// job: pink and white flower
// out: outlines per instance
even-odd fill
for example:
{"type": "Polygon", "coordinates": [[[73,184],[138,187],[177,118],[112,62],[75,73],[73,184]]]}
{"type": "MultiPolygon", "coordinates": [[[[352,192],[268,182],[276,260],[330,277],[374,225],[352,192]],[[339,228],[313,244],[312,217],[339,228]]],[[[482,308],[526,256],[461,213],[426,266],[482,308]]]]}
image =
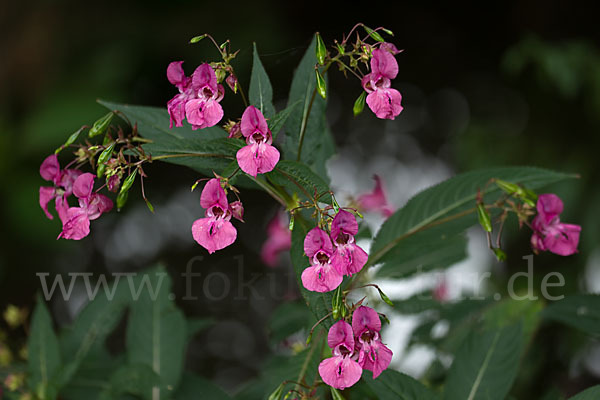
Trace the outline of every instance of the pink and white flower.
{"type": "Polygon", "coordinates": [[[195,221],[192,226],[192,234],[195,241],[206,249],[211,254],[230,245],[236,240],[237,232],[230,220],[232,216],[241,219],[243,216],[243,208],[240,202],[235,202],[230,205],[227,200],[225,191],[223,188],[219,179],[213,178],[207,182],[201,194],[200,204],[205,210],[205,217],[195,221]]]}
{"type": "Polygon", "coordinates": [[[365,306],[361,306],[353,312],[352,321],[352,328],[357,341],[356,346],[358,354],[358,364],[363,368],[373,372],[373,379],[377,378],[389,365],[393,355],[392,351],[383,344],[380,338],[381,322],[376,311],[371,308],[365,306]]]}
{"type": "Polygon", "coordinates": [[[375,113],[378,118],[392,120],[399,115],[403,108],[401,105],[402,95],[395,89],[391,88],[391,79],[394,79],[398,73],[398,65],[393,54],[386,47],[373,50],[373,56],[370,62],[371,72],[363,77],[362,84],[364,90],[368,93],[366,101],[370,109],[375,113]]]}
{"type": "Polygon", "coordinates": [[[304,249],[307,256],[309,257],[311,265],[302,272],[301,279],[304,287],[308,290],[318,292],[327,292],[333,290],[339,286],[343,279],[342,275],[336,270],[331,263],[331,258],[334,252],[334,247],[328,234],[320,228],[314,227],[306,236],[304,242],[304,249]]]}
{"type": "Polygon", "coordinates": [[[325,359],[320,363],[318,369],[321,377],[325,383],[335,388],[342,390],[355,384],[361,378],[362,372],[362,368],[356,360],[355,351],[355,339],[353,335],[352,327],[347,322],[340,320],[330,327],[328,334],[328,345],[332,349],[333,357],[325,359]]]}
{"type": "Polygon", "coordinates": [[[354,215],[348,211],[340,210],[334,218],[331,227],[331,238],[336,248],[331,260],[331,263],[339,274],[350,276],[360,271],[367,261],[368,257],[367,253],[355,243],[355,236],[358,232],[358,224],[354,215]]]}
{"type": "Polygon", "coordinates": [[[240,129],[243,136],[246,140],[247,145],[237,152],[236,156],[240,169],[249,175],[256,177],[258,173],[264,173],[272,171],[278,162],[280,157],[280,152],[272,145],[272,134],[262,113],[255,106],[248,106],[244,112],[241,119],[240,129]]]}
{"type": "Polygon", "coordinates": [[[535,251],[549,251],[558,255],[567,256],[576,253],[581,229],[579,225],[561,223],[559,216],[563,210],[563,203],[559,197],[554,194],[543,194],[538,197],[537,206],[538,213],[532,222],[533,234],[531,238],[531,242],[532,246],[535,251]]]}
{"type": "Polygon", "coordinates": [[[48,205],[50,201],[55,200],[55,208],[63,224],[66,222],[67,209],[69,208],[67,199],[72,194],[74,181],[82,174],[82,171],[70,169],[61,170],[57,156],[54,154],[47,157],[42,163],[40,167],[40,174],[42,178],[53,183],[54,187],[40,187],[39,192],[39,204],[46,215],[49,219],[53,219],[53,215],[48,210],[48,205]]]}

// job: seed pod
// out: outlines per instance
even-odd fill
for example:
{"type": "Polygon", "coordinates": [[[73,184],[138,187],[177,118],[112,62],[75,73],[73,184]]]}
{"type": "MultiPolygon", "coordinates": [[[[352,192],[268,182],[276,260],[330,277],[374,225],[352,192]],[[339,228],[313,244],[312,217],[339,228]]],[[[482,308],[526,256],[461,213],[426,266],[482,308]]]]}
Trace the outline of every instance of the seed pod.
{"type": "Polygon", "coordinates": [[[109,112],[108,114],[97,120],[89,131],[88,136],[91,138],[103,134],[108,128],[113,118],[114,114],[113,112],[109,112]]]}
{"type": "Polygon", "coordinates": [[[372,29],[366,26],[363,26],[366,32],[375,40],[379,42],[385,42],[385,41],[381,35],[372,29]]]}
{"type": "Polygon", "coordinates": [[[326,84],[324,79],[318,69],[315,69],[317,86],[317,90],[320,96],[324,99],[326,99],[326,84]]]}
{"type": "Polygon", "coordinates": [[[65,148],[74,143],[77,139],[80,133],[83,131],[84,127],[81,127],[81,128],[69,136],[69,137],[65,143],[55,150],[55,154],[57,154],[65,148]]]}
{"type": "Polygon", "coordinates": [[[316,56],[317,60],[320,65],[324,65],[327,52],[326,47],[320,34],[317,31],[316,36],[316,49],[315,47],[316,56]]]}
{"type": "Polygon", "coordinates": [[[393,303],[389,298],[381,289],[377,288],[381,299],[387,304],[392,307],[395,305],[393,303]]]}
{"type": "Polygon", "coordinates": [[[201,35],[193,37],[189,42],[190,44],[194,44],[199,42],[204,39],[207,35],[205,34],[203,35],[201,35]]]}
{"type": "Polygon", "coordinates": [[[484,205],[482,203],[478,203],[477,206],[477,211],[480,225],[481,225],[486,232],[492,232],[492,225],[490,216],[484,205]]]}
{"type": "Polygon", "coordinates": [[[281,383],[270,395],[268,398],[268,400],[278,400],[281,398],[285,384],[283,383],[281,383]]]}
{"type": "Polygon", "coordinates": [[[112,155],[116,142],[114,142],[104,150],[102,152],[98,158],[97,177],[100,178],[104,175],[105,167],[106,169],[106,165],[105,163],[109,160],[112,155]]]}

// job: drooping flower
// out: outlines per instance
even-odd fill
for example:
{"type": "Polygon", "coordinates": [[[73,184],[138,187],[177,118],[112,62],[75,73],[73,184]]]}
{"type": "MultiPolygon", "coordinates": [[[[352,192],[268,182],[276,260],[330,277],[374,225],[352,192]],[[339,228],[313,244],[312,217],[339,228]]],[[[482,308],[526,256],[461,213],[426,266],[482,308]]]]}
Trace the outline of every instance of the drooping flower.
{"type": "MultiPolygon", "coordinates": [[[[236,240],[237,232],[230,220],[234,213],[231,208],[227,200],[225,191],[222,187],[219,179],[213,178],[207,182],[201,194],[200,204],[205,210],[205,217],[194,221],[192,228],[192,233],[194,240],[202,246],[211,254],[230,245],[236,240]]],[[[241,218],[243,214],[243,209],[240,204],[234,206],[235,214],[241,218]]]]}
{"type": "Polygon", "coordinates": [[[363,77],[362,84],[364,90],[368,93],[366,101],[370,109],[375,113],[378,118],[392,120],[404,109],[401,105],[402,95],[395,89],[391,88],[391,79],[394,79],[398,73],[398,65],[393,55],[385,48],[379,48],[372,51],[373,56],[370,63],[371,68],[371,72],[363,77]]]}
{"type": "Polygon", "coordinates": [[[196,98],[190,100],[185,103],[185,114],[188,121],[194,130],[214,126],[220,121],[224,114],[222,107],[219,103],[222,99],[224,95],[224,90],[222,85],[218,84],[216,74],[209,64],[204,63],[193,72],[191,85],[196,98]]]}
{"type": "Polygon", "coordinates": [[[382,180],[377,174],[372,177],[375,181],[375,186],[372,192],[367,193],[360,195],[357,201],[360,209],[368,212],[372,211],[381,213],[386,218],[390,216],[394,213],[394,207],[388,202],[385,189],[382,180]]]}
{"type": "Polygon", "coordinates": [[[327,292],[333,290],[339,286],[343,279],[342,275],[335,269],[331,263],[331,258],[334,252],[333,244],[326,232],[316,226],[306,236],[304,242],[304,249],[307,256],[309,257],[311,265],[303,271],[301,278],[304,287],[310,291],[323,292],[327,292]]]}
{"type": "Polygon", "coordinates": [[[39,202],[42,209],[49,219],[54,219],[48,210],[48,205],[50,201],[55,200],[55,209],[64,225],[68,206],[68,197],[72,194],[74,181],[81,175],[81,171],[70,169],[61,170],[57,156],[54,154],[47,157],[42,163],[40,167],[40,174],[42,178],[53,183],[54,187],[40,187],[39,192],[39,202]]]}
{"type": "Polygon", "coordinates": [[[113,206],[113,202],[107,197],[101,194],[93,193],[94,179],[94,175],[90,173],[84,173],[77,178],[73,185],[73,194],[79,199],[79,207],[69,207],[66,214],[66,219],[63,225],[63,229],[57,238],[62,238],[74,240],[79,240],[87,236],[90,232],[90,221],[99,218],[102,214],[111,210],[113,206]]]}
{"type": "Polygon", "coordinates": [[[355,352],[355,340],[353,334],[352,328],[347,322],[340,320],[330,327],[328,334],[328,345],[332,350],[333,356],[322,361],[319,365],[318,369],[321,377],[325,383],[335,388],[342,390],[355,384],[361,378],[362,372],[362,368],[353,356],[355,352]]]}
{"type": "Polygon", "coordinates": [[[173,128],[173,124],[177,127],[183,127],[182,123],[185,117],[185,106],[187,102],[195,97],[194,91],[191,85],[192,80],[190,77],[186,77],[182,67],[183,61],[176,61],[170,63],[167,68],[167,80],[179,89],[179,94],[175,95],[167,104],[167,109],[170,116],[170,128],[173,128]]]}
{"type": "Polygon", "coordinates": [[[358,232],[358,224],[354,215],[348,211],[340,210],[335,217],[331,225],[331,238],[336,248],[331,260],[331,263],[338,272],[342,275],[352,275],[360,271],[365,264],[368,258],[367,253],[355,243],[355,236],[358,232]]]}
{"type": "Polygon", "coordinates": [[[279,160],[280,156],[279,151],[272,145],[272,134],[262,113],[255,106],[248,106],[242,115],[240,127],[242,135],[246,138],[247,145],[237,152],[236,157],[241,170],[250,175],[255,177],[259,173],[264,173],[272,171],[279,160]]]}
{"type": "Polygon", "coordinates": [[[271,220],[267,226],[267,239],[263,245],[261,251],[261,260],[267,265],[271,267],[276,267],[281,253],[291,248],[291,232],[288,227],[284,212],[278,212],[271,220]]]}
{"type": "Polygon", "coordinates": [[[392,351],[383,344],[380,338],[381,322],[376,311],[371,308],[365,306],[361,306],[353,312],[352,321],[352,328],[357,341],[356,346],[358,354],[358,364],[363,368],[373,372],[373,379],[377,378],[389,365],[393,355],[392,351]]]}
{"type": "Polygon", "coordinates": [[[549,251],[558,255],[567,256],[576,253],[581,229],[579,225],[561,223],[559,216],[563,210],[563,203],[559,197],[554,194],[543,194],[538,197],[537,206],[538,213],[532,222],[533,234],[531,238],[531,242],[532,246],[535,251],[549,251]]]}

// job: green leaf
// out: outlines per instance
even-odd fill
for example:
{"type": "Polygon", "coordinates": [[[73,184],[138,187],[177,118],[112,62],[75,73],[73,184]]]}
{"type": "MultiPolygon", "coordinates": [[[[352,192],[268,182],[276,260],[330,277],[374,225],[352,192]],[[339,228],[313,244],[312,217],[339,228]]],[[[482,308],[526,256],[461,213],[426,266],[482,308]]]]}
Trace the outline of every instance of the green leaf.
{"type": "Polygon", "coordinates": [[[286,138],[283,149],[284,158],[290,160],[296,160],[301,134],[304,129],[304,136],[300,162],[304,162],[322,177],[327,177],[325,165],[328,159],[333,155],[335,150],[332,136],[329,130],[325,116],[327,101],[316,94],[315,66],[317,62],[315,51],[316,43],[316,36],[314,37],[295,72],[292,82],[288,99],[288,107],[300,100],[301,107],[295,108],[291,114],[286,125],[286,138]]]}
{"type": "Polygon", "coordinates": [[[568,399],[571,400],[597,400],[600,396],[600,385],[598,385],[589,388],[570,398],[568,399]]]}
{"type": "Polygon", "coordinates": [[[138,300],[132,303],[126,336],[127,358],[130,364],[144,364],[150,367],[156,374],[160,376],[162,385],[158,387],[149,388],[148,392],[156,396],[159,392],[161,398],[167,398],[171,396],[169,392],[176,388],[180,380],[183,368],[187,329],[186,322],[182,312],[176,308],[175,303],[170,298],[171,280],[162,267],[147,275],[150,285],[155,289],[152,291],[148,289],[143,290],[138,300]]]}
{"type": "Polygon", "coordinates": [[[331,198],[328,185],[322,178],[305,165],[294,161],[282,160],[277,165],[274,170],[266,174],[270,181],[285,188],[290,194],[297,193],[299,198],[310,199],[314,196],[316,190],[317,194],[326,194],[319,199],[323,202],[330,202],[331,198]]]}
{"type": "Polygon", "coordinates": [[[58,341],[53,329],[51,317],[46,307],[44,300],[39,295],[37,304],[33,313],[31,325],[31,333],[28,340],[28,357],[29,387],[34,393],[43,394],[42,398],[48,399],[52,399],[56,398],[57,392],[57,388],[53,382],[61,366],[61,360],[58,341]]]}
{"type": "Polygon", "coordinates": [[[285,123],[290,115],[297,107],[300,103],[300,100],[290,105],[283,110],[278,113],[268,120],[268,126],[271,131],[273,136],[273,141],[275,139],[282,128],[284,127],[285,123]]]}
{"type": "Polygon", "coordinates": [[[260,60],[255,42],[253,45],[253,61],[250,84],[249,91],[249,99],[250,103],[259,109],[268,120],[275,115],[275,109],[272,102],[273,94],[273,90],[268,76],[260,60]]]}
{"type": "Polygon", "coordinates": [[[579,294],[566,297],[559,301],[550,304],[541,314],[543,318],[563,323],[593,336],[600,336],[600,296],[591,294],[579,294]]]}
{"type": "Polygon", "coordinates": [[[297,302],[292,302],[288,303],[283,303],[275,309],[268,321],[267,325],[270,335],[271,342],[276,344],[293,334],[303,329],[309,330],[314,322],[316,322],[313,316],[304,304],[297,302]]]}
{"type": "Polygon", "coordinates": [[[369,376],[363,379],[375,394],[379,400],[434,400],[439,398],[437,394],[429,389],[419,382],[412,378],[395,370],[387,369],[376,379],[373,379],[369,376]]]}
{"type": "Polygon", "coordinates": [[[494,329],[481,332],[473,331],[457,352],[453,363],[450,369],[444,392],[444,400],[501,400],[505,398],[509,391],[516,376],[521,352],[523,348],[522,341],[523,334],[521,323],[501,329],[494,329]]]}
{"type": "Polygon", "coordinates": [[[464,234],[465,229],[479,222],[475,213],[477,189],[481,189],[484,200],[488,204],[496,200],[503,192],[495,185],[486,185],[491,178],[498,178],[524,185],[529,188],[536,188],[576,176],[532,167],[502,167],[489,169],[472,171],[458,175],[419,193],[385,222],[374,240],[370,254],[369,265],[381,262],[385,265],[378,271],[379,276],[404,276],[414,272],[419,268],[425,269],[445,267],[464,258],[466,241],[464,234]]]}
{"type": "Polygon", "coordinates": [[[117,398],[124,394],[139,396],[147,400],[153,400],[152,393],[148,388],[160,385],[160,377],[148,365],[142,364],[130,364],[119,367],[111,376],[109,380],[109,386],[99,395],[99,400],[109,400],[117,398]]]}
{"type": "Polygon", "coordinates": [[[136,124],[141,135],[156,142],[169,137],[179,139],[201,138],[204,140],[208,140],[227,137],[227,133],[222,128],[215,126],[194,131],[189,124],[185,123],[183,127],[177,127],[169,128],[170,124],[170,118],[166,108],[121,104],[98,100],[99,103],[111,111],[118,111],[117,115],[132,126],[136,124]]]}
{"type": "Polygon", "coordinates": [[[186,372],[183,376],[181,383],[174,396],[174,400],[198,400],[200,395],[204,398],[214,400],[229,400],[232,398],[227,394],[225,393],[223,389],[214,383],[200,376],[186,372]]]}

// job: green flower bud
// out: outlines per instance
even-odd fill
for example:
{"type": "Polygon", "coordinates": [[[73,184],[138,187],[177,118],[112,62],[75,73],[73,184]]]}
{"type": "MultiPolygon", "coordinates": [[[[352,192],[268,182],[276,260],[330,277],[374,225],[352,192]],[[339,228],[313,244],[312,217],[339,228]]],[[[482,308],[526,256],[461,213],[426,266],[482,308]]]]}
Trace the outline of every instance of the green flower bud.
{"type": "Polygon", "coordinates": [[[120,211],[122,208],[126,203],[128,198],[128,191],[122,192],[121,190],[117,196],[116,203],[117,207],[117,211],[120,211]]]}
{"type": "Polygon", "coordinates": [[[385,42],[385,41],[381,35],[372,29],[366,26],[363,26],[366,32],[375,40],[379,42],[385,42]]]}
{"type": "Polygon", "coordinates": [[[89,131],[88,136],[91,138],[103,134],[108,128],[114,116],[114,112],[110,112],[98,120],[97,120],[89,131]]]}
{"type": "Polygon", "coordinates": [[[317,90],[320,96],[324,99],[326,99],[326,84],[324,79],[318,69],[315,69],[317,85],[317,90]]]}
{"type": "Polygon", "coordinates": [[[484,205],[482,203],[478,203],[477,206],[477,211],[480,225],[481,225],[486,232],[492,232],[492,225],[490,216],[484,205]]]}
{"type": "Polygon", "coordinates": [[[363,110],[365,105],[366,99],[366,95],[367,95],[365,91],[363,91],[359,97],[356,100],[353,107],[353,113],[355,117],[359,115],[363,110]]]}
{"type": "Polygon", "coordinates": [[[116,142],[114,142],[108,146],[105,150],[104,149],[98,158],[97,178],[101,178],[104,174],[105,168],[106,168],[106,164],[105,164],[110,158],[111,157],[116,144],[116,142]]]}
{"type": "Polygon", "coordinates": [[[327,52],[326,47],[320,34],[317,31],[316,36],[316,48],[315,48],[317,60],[320,65],[324,65],[327,52]]]}
{"type": "Polygon", "coordinates": [[[67,147],[76,141],[80,133],[83,131],[84,127],[81,127],[81,128],[69,136],[69,137],[65,143],[55,150],[55,154],[57,154],[65,148],[67,147]]]}
{"type": "Polygon", "coordinates": [[[504,251],[499,248],[494,248],[492,249],[498,261],[505,261],[507,257],[507,255],[504,251]]]}
{"type": "Polygon", "coordinates": [[[283,383],[281,383],[270,395],[268,398],[268,400],[278,400],[281,398],[285,384],[283,383]]]}
{"type": "Polygon", "coordinates": [[[205,34],[203,35],[201,35],[193,37],[189,42],[190,44],[194,44],[199,42],[205,38],[206,38],[207,35],[205,34]]]}
{"type": "Polygon", "coordinates": [[[392,307],[395,305],[393,303],[389,298],[381,289],[377,288],[381,299],[387,304],[392,307]]]}

